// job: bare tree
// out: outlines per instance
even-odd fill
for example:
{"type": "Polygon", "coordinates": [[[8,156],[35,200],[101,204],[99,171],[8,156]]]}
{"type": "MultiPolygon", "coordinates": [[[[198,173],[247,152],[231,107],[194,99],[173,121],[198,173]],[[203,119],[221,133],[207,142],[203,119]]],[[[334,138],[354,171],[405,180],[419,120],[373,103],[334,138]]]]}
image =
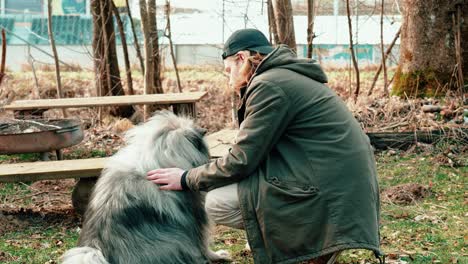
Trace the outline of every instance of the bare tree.
{"type": "Polygon", "coordinates": [[[468,36],[468,15],[467,6],[466,4],[464,5],[457,5],[457,16],[459,28],[459,38],[461,62],[461,71],[463,75],[463,81],[465,85],[468,83],[468,40],[466,40],[466,36],[468,36]],[[459,22],[464,21],[464,24],[459,22]],[[463,35],[463,41],[461,40],[463,35]]]}
{"type": "Polygon", "coordinates": [[[381,62],[384,73],[384,95],[387,96],[388,96],[388,92],[387,85],[388,81],[387,80],[388,77],[387,76],[386,59],[384,51],[383,29],[384,11],[384,0],[381,0],[381,10],[380,29],[381,52],[382,58],[382,62],[381,62]]]}
{"type": "Polygon", "coordinates": [[[142,56],[138,38],[137,37],[136,33],[133,19],[131,11],[128,0],[124,0],[126,1],[126,5],[129,18],[133,36],[134,40],[134,45],[138,59],[139,59],[140,67],[143,74],[144,74],[145,69],[144,66],[144,61],[142,56]]]}
{"type": "MultiPolygon", "coordinates": [[[[152,75],[153,73],[152,61],[153,57],[151,56],[153,47],[152,48],[152,43],[148,27],[148,18],[146,0],[140,0],[139,3],[141,20],[141,24],[144,40],[145,60],[144,83],[144,94],[151,94],[153,89],[152,75]]],[[[146,112],[145,115],[146,117],[146,112]]]]}
{"type": "Polygon", "coordinates": [[[153,73],[152,78],[153,76],[153,80],[154,93],[163,93],[161,79],[161,59],[159,47],[159,39],[156,18],[156,0],[148,0],[147,6],[147,10],[149,27],[149,33],[151,38],[152,46],[152,57],[153,57],[152,61],[153,73]]]}
{"type": "MultiPolygon", "coordinates": [[[[156,24],[156,4],[155,0],[149,0],[148,4],[145,0],[140,0],[139,3],[140,7],[141,25],[144,38],[145,58],[144,90],[145,95],[146,94],[162,93],[162,88],[160,78],[160,63],[158,39],[156,24]]],[[[151,112],[152,112],[156,109],[152,106],[145,105],[144,110],[144,118],[147,118],[151,112]]]]}
{"type": "Polygon", "coordinates": [[[6,35],[5,30],[3,27],[1,31],[2,39],[2,53],[0,71],[0,87],[1,85],[1,84],[5,75],[6,56],[7,46],[6,35]]]}
{"type": "Polygon", "coordinates": [[[165,36],[168,38],[169,42],[170,51],[173,63],[175,74],[176,74],[177,84],[179,92],[182,92],[181,82],[180,81],[179,72],[177,66],[176,57],[175,57],[173,45],[171,32],[170,13],[171,8],[170,5],[170,1],[166,0],[165,12],[167,21],[166,25],[165,36]]]}
{"type": "Polygon", "coordinates": [[[30,62],[31,69],[33,76],[34,80],[35,88],[33,91],[32,95],[34,99],[40,99],[40,91],[39,84],[36,72],[35,64],[35,60],[31,53],[31,49],[30,45],[27,45],[28,59],[29,64],[30,62]]]}
{"type": "MultiPolygon", "coordinates": [[[[461,6],[457,4],[455,14],[452,14],[452,19],[454,31],[455,52],[456,58],[456,68],[457,70],[455,75],[456,77],[456,84],[460,91],[460,93],[464,95],[463,91],[464,87],[464,80],[462,51],[461,36],[461,27],[462,22],[461,15],[461,6]]],[[[466,19],[468,15],[465,14],[465,28],[468,28],[466,19]]],[[[468,55],[465,59],[468,59],[468,55]]],[[[465,78],[468,80],[468,77],[465,78]]],[[[468,45],[465,46],[468,47],[468,45]]]]}
{"type": "Polygon", "coordinates": [[[284,44],[288,45],[291,49],[296,50],[295,32],[294,29],[293,17],[291,1],[289,0],[273,0],[273,5],[274,19],[276,26],[276,31],[278,35],[279,42],[276,44],[284,44]]]}
{"type": "Polygon", "coordinates": [[[349,34],[350,46],[349,48],[355,71],[356,77],[356,87],[354,95],[354,100],[356,103],[359,94],[360,88],[360,76],[358,64],[354,50],[353,38],[352,33],[352,27],[351,16],[350,11],[349,0],[346,0],[347,15],[348,21],[349,34]]]}
{"type": "MultiPolygon", "coordinates": [[[[391,43],[385,52],[384,57],[383,55],[383,60],[386,60],[394,46],[396,42],[400,35],[401,29],[401,27],[400,27],[391,43]]],[[[368,95],[371,95],[372,93],[379,76],[382,70],[383,64],[381,63],[375,75],[374,76],[373,81],[369,90],[368,95]]],[[[391,81],[387,84],[390,85],[391,81]]],[[[393,81],[393,77],[394,77],[393,75],[392,79],[393,81]]]]}
{"type": "Polygon", "coordinates": [[[313,31],[314,25],[315,15],[316,10],[314,4],[315,6],[315,1],[313,0],[307,0],[307,9],[308,7],[307,14],[308,18],[307,37],[307,58],[312,58],[313,52],[313,40],[315,37],[315,35],[313,31]]]}
{"type": "Polygon", "coordinates": [[[160,61],[158,39],[158,35],[156,23],[156,0],[148,0],[148,4],[145,0],[139,0],[140,10],[142,31],[144,36],[145,58],[145,94],[163,93],[162,88],[160,77],[160,61]]]}
{"type": "MultiPolygon", "coordinates": [[[[449,89],[453,90],[464,89],[457,80],[456,72],[459,66],[468,61],[468,22],[468,6],[465,1],[425,0],[402,0],[403,14],[403,20],[401,32],[400,55],[400,63],[395,74],[395,80],[391,91],[397,95],[412,97],[433,96],[449,89]],[[460,41],[456,41],[457,29],[453,25],[453,18],[455,18],[455,24],[460,26],[460,41]],[[457,61],[457,45],[462,47],[460,54],[462,62],[457,61]]],[[[465,84],[468,80],[465,68],[463,74],[465,84]]]]}
{"type": "MultiPolygon", "coordinates": [[[[48,32],[50,44],[53,52],[54,61],[55,65],[56,81],[57,97],[59,98],[63,98],[63,93],[61,81],[60,70],[59,66],[60,67],[58,59],[58,55],[53,34],[52,25],[52,0],[48,0],[48,32]]],[[[62,109],[62,113],[64,117],[67,117],[67,114],[66,109],[62,109]]]]}
{"type": "Polygon", "coordinates": [[[271,43],[278,44],[280,41],[278,35],[276,24],[276,21],[273,7],[272,0],[267,0],[268,17],[269,29],[269,38],[271,43]]]}
{"type": "MultiPolygon", "coordinates": [[[[93,18],[93,46],[94,64],[96,91],[98,96],[115,95],[125,95],[121,82],[116,50],[115,35],[112,17],[112,10],[110,0],[91,0],[91,10],[93,18]]],[[[111,109],[111,114],[123,117],[130,117],[134,112],[133,106],[120,106],[111,109]]]]}
{"type": "Polygon", "coordinates": [[[128,49],[125,32],[122,20],[119,12],[113,1],[114,0],[109,0],[112,5],[112,10],[116,20],[119,31],[124,58],[125,67],[126,71],[126,76],[127,82],[128,92],[129,96],[134,94],[132,77],[129,58],[128,53],[128,49]]]}

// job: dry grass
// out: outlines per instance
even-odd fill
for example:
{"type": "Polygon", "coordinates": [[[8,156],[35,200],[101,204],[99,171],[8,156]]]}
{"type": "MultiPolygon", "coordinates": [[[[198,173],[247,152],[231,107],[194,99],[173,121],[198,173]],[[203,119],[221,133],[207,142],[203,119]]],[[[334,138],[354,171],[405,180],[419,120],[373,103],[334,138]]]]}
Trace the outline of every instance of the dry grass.
{"type": "MultiPolygon", "coordinates": [[[[372,95],[367,96],[368,91],[375,73],[376,66],[370,66],[361,70],[361,93],[356,104],[350,95],[354,92],[354,74],[348,70],[340,68],[327,68],[326,71],[329,77],[329,86],[342,98],[366,131],[400,131],[431,130],[449,126],[456,127],[463,122],[463,102],[460,97],[449,93],[439,99],[404,99],[397,97],[383,97],[382,79],[378,81],[372,95]],[[440,113],[422,113],[421,106],[425,104],[443,105],[446,109],[440,113]]],[[[221,66],[181,66],[180,69],[183,91],[207,91],[208,95],[198,104],[199,116],[198,120],[200,124],[211,132],[233,125],[232,116],[231,93],[227,91],[227,78],[223,75],[221,66]]],[[[9,73],[3,85],[4,89],[14,91],[17,99],[56,98],[55,81],[54,71],[37,71],[38,86],[36,87],[32,72],[9,73]]],[[[76,69],[68,69],[62,73],[62,81],[66,97],[83,97],[95,95],[93,73],[89,71],[80,71],[76,69]]],[[[178,92],[175,72],[169,68],[164,72],[163,85],[165,92],[178,92]]],[[[143,90],[143,79],[140,71],[133,71],[135,92],[141,94],[143,90]]],[[[89,119],[94,109],[82,109],[78,113],[83,120],[89,119]]],[[[389,80],[393,74],[395,69],[389,69],[389,80]]],[[[60,112],[51,110],[48,114],[52,116],[60,112]]],[[[123,79],[124,89],[126,84],[123,79]]]]}

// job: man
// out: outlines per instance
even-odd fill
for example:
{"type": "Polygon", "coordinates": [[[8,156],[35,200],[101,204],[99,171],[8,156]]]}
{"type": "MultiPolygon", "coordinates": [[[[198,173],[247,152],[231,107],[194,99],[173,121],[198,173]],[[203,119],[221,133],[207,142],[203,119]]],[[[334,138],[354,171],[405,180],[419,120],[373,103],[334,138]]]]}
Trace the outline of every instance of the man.
{"type": "Polygon", "coordinates": [[[230,74],[230,86],[237,91],[241,97],[239,116],[240,127],[235,143],[226,155],[210,163],[185,172],[177,168],[161,169],[148,172],[148,179],[157,184],[162,184],[161,189],[169,190],[208,191],[206,205],[207,211],[217,223],[245,229],[256,263],[295,263],[311,259],[316,263],[333,263],[341,250],[353,248],[369,249],[379,256],[379,195],[373,151],[366,135],[339,97],[325,85],[327,78],[321,68],[311,60],[300,59],[285,45],[273,48],[261,31],[253,29],[235,31],[225,44],[223,56],[226,72],[230,74]]]}

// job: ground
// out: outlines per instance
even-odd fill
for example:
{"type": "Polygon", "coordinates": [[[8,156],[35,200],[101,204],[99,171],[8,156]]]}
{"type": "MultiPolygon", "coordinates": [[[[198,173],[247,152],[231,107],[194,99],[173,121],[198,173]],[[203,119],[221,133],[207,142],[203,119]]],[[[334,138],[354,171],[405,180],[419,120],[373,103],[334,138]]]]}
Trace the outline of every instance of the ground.
{"type": "MultiPolygon", "coordinates": [[[[458,141],[444,140],[433,146],[421,144],[405,151],[392,149],[376,153],[382,203],[381,214],[381,239],[382,249],[387,255],[387,263],[468,263],[467,245],[468,241],[467,222],[468,193],[466,187],[468,168],[467,146],[458,141]]],[[[0,263],[56,263],[59,256],[66,250],[76,245],[82,218],[73,211],[70,198],[74,179],[57,181],[48,181],[8,184],[0,183],[0,263]]],[[[381,99],[381,90],[377,89],[374,96],[363,96],[357,104],[347,103],[366,131],[397,131],[455,125],[461,116],[457,114],[460,107],[459,99],[447,97],[443,99],[420,101],[404,101],[395,98],[381,99]],[[451,118],[438,114],[425,114],[418,110],[419,105],[428,103],[437,104],[439,100],[453,110],[451,118]]],[[[184,68],[181,74],[185,90],[208,90],[208,95],[199,105],[198,123],[212,132],[231,126],[230,94],[223,91],[225,80],[219,69],[211,68],[207,70],[184,68]]],[[[115,152],[122,143],[121,133],[131,126],[129,121],[108,117],[99,125],[96,121],[96,112],[90,108],[72,112],[83,120],[86,131],[85,141],[64,151],[64,158],[69,159],[108,156],[115,152]]],[[[243,231],[217,226],[214,232],[213,249],[226,249],[233,255],[234,263],[253,263],[251,253],[245,249],[246,239],[243,231]]],[[[92,96],[92,72],[64,72],[64,84],[70,96],[92,96]]],[[[19,74],[10,74],[3,85],[17,92],[17,98],[29,98],[34,92],[34,81],[30,72],[19,74]]],[[[330,71],[330,86],[346,100],[349,96],[347,71],[330,71]]],[[[346,251],[337,263],[377,263],[369,251],[346,251]]],[[[39,92],[42,98],[54,96],[54,76],[52,72],[38,72],[39,92]]],[[[39,154],[24,154],[20,155],[0,155],[0,163],[12,163],[39,160],[39,154]]],[[[168,91],[176,91],[173,72],[168,70],[164,84],[168,91]]],[[[141,74],[135,73],[136,89],[142,86],[141,74]]],[[[372,71],[363,72],[364,82],[372,78],[372,71]]],[[[48,116],[58,115],[58,111],[49,111],[48,116]]],[[[3,112],[4,118],[12,118],[3,112]]]]}
{"type": "MultiPolygon", "coordinates": [[[[441,159],[438,153],[427,152],[419,153],[412,152],[387,151],[376,154],[380,185],[382,192],[381,239],[382,249],[387,255],[387,263],[467,263],[468,257],[466,246],[468,241],[467,222],[467,210],[468,194],[466,190],[466,179],[468,175],[468,167],[453,167],[441,159]],[[401,202],[399,198],[395,198],[399,193],[405,197],[409,194],[393,187],[408,183],[417,184],[427,190],[426,194],[414,196],[414,201],[401,202]],[[386,199],[388,195],[395,199],[386,199]]],[[[57,259],[65,250],[74,246],[78,237],[81,218],[74,213],[70,199],[73,180],[63,180],[59,182],[53,181],[43,181],[39,183],[9,184],[0,184],[0,198],[1,202],[0,213],[0,262],[11,263],[56,263],[57,259]]],[[[226,249],[233,255],[234,263],[253,263],[250,252],[245,249],[246,238],[243,231],[217,226],[214,233],[214,249],[226,249]]],[[[340,258],[338,263],[377,263],[368,251],[348,251],[340,258]]],[[[33,157],[21,155],[18,159],[29,160],[33,157]]]]}

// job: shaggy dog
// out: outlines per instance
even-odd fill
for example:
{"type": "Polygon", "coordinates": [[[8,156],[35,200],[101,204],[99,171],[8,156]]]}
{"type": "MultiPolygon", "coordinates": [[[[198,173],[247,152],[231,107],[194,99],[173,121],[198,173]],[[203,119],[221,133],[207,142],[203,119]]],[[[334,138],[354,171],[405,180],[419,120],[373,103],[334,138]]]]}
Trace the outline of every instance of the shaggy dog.
{"type": "Polygon", "coordinates": [[[137,263],[141,264],[152,263],[170,264],[175,263],[204,263],[215,260],[228,259],[227,252],[213,252],[208,249],[208,231],[209,223],[200,193],[188,191],[163,191],[155,184],[146,179],[147,171],[158,168],[178,167],[188,169],[201,165],[209,161],[208,148],[203,138],[204,132],[194,126],[192,120],[175,116],[172,112],[164,111],[156,114],[147,122],[128,131],[125,137],[127,144],[111,158],[102,173],[92,193],[78,243],[79,247],[67,251],[62,258],[63,263],[111,263],[120,264],[137,263]]]}

